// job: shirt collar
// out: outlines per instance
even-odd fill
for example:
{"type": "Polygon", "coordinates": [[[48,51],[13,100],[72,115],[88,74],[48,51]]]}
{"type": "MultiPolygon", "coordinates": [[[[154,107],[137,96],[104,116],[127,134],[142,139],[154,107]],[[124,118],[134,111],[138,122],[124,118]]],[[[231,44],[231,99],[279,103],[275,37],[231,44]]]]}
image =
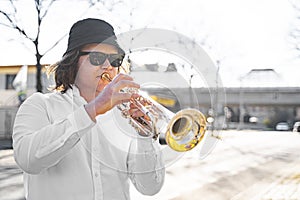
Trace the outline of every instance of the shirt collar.
{"type": "Polygon", "coordinates": [[[79,88],[75,85],[74,84],[70,86],[72,86],[72,88],[68,89],[66,93],[67,93],[68,96],[73,96],[73,98],[78,99],[81,103],[85,104],[88,102],[80,95],[80,91],[79,88]]]}

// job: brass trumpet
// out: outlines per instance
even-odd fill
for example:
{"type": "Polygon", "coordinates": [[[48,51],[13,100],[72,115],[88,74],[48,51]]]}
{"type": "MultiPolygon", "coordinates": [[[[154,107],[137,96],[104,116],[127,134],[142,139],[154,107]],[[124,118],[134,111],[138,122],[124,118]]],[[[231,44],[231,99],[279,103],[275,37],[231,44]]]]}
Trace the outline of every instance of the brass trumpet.
{"type": "MultiPolygon", "coordinates": [[[[206,129],[206,120],[204,115],[199,111],[195,109],[183,109],[176,113],[170,111],[158,103],[153,100],[145,93],[143,91],[131,88],[125,88],[122,92],[127,92],[132,94],[136,93],[140,97],[133,99],[131,99],[130,102],[119,104],[118,107],[124,117],[129,119],[129,123],[136,129],[139,135],[146,137],[151,137],[156,140],[160,134],[164,134],[167,143],[169,147],[176,151],[181,152],[189,151],[195,147],[203,139],[206,129]],[[142,111],[145,117],[134,118],[130,116],[129,111],[131,102],[133,104],[142,111]]],[[[101,75],[101,79],[109,82],[113,80],[108,73],[104,73],[101,75]]]]}

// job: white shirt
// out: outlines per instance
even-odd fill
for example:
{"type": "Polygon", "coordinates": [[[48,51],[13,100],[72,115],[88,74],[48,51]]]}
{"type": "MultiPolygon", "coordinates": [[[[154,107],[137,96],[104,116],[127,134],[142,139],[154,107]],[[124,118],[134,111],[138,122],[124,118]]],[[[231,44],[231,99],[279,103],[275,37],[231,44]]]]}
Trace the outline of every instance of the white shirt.
{"type": "Polygon", "coordinates": [[[165,172],[160,149],[158,143],[149,138],[138,137],[134,130],[120,114],[117,108],[97,117],[97,123],[92,121],[84,108],[85,100],[81,97],[78,88],[74,87],[64,94],[58,93],[44,94],[36,93],[29,97],[21,106],[16,116],[13,134],[13,144],[15,160],[24,173],[25,197],[29,200],[73,200],[77,199],[94,200],[130,199],[129,189],[130,179],[140,193],[147,195],[154,195],[160,190],[163,184],[165,172]]]}

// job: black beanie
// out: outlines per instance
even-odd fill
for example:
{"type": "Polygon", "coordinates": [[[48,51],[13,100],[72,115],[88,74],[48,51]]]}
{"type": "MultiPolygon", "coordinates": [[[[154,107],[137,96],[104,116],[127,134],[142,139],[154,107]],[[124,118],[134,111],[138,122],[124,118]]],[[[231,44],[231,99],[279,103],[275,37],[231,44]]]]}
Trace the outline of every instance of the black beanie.
{"type": "Polygon", "coordinates": [[[120,53],[124,54],[124,51],[122,50],[117,42],[117,39],[112,26],[108,23],[104,21],[99,19],[88,18],[79,21],[74,24],[73,25],[70,30],[69,34],[68,45],[67,49],[64,55],[77,48],[87,44],[98,43],[103,43],[112,45],[116,47],[120,53]]]}

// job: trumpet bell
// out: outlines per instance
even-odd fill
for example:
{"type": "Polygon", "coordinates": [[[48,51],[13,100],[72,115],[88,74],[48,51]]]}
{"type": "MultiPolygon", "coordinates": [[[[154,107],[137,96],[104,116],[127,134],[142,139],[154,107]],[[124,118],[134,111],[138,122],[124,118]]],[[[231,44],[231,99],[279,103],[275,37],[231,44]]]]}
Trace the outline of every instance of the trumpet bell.
{"type": "Polygon", "coordinates": [[[188,151],[192,149],[203,139],[206,129],[206,120],[204,115],[199,111],[195,109],[183,109],[175,114],[170,121],[165,135],[165,139],[169,147],[176,151],[181,152],[188,151]]]}

